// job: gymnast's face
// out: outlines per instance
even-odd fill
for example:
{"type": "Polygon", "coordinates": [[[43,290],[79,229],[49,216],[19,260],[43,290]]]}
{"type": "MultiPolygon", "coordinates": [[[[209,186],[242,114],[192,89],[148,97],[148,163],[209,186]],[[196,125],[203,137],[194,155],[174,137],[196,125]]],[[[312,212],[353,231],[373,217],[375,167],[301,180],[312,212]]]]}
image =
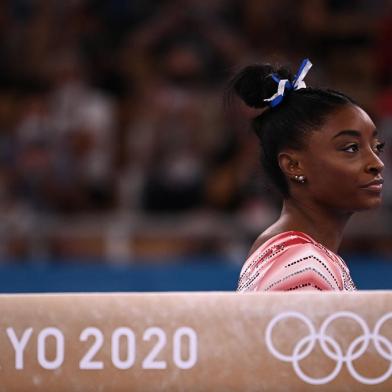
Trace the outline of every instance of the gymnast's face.
{"type": "Polygon", "coordinates": [[[381,203],[382,185],[382,172],[384,165],[380,157],[384,144],[379,140],[376,128],[373,122],[365,111],[355,105],[347,105],[330,115],[320,130],[311,133],[306,148],[301,154],[301,160],[307,181],[305,187],[309,197],[314,201],[333,209],[337,209],[343,212],[353,212],[377,207],[381,203]]]}

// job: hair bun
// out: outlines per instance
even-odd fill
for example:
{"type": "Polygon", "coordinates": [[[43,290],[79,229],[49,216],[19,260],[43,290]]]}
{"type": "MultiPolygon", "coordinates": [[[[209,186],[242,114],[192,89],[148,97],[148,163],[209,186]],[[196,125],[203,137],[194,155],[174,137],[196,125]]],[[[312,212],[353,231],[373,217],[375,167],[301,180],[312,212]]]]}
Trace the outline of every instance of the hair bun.
{"type": "Polygon", "coordinates": [[[271,97],[277,90],[277,84],[272,77],[274,73],[281,79],[287,79],[292,81],[294,77],[288,69],[283,67],[276,69],[269,64],[257,64],[245,67],[236,75],[232,79],[229,84],[229,95],[234,94],[238,95],[247,105],[253,108],[262,108],[268,105],[264,100],[271,97]]]}

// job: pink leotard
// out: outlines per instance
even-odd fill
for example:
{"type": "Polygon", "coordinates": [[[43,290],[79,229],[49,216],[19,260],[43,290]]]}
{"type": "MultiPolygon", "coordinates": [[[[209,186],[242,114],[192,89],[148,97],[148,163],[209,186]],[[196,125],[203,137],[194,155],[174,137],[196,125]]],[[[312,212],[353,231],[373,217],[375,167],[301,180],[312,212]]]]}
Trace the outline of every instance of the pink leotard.
{"type": "Polygon", "coordinates": [[[265,291],[314,290],[337,290],[350,291],[356,289],[347,266],[341,257],[332,252],[303,232],[289,231],[277,235],[271,238],[254,251],[246,261],[242,268],[238,285],[237,292],[265,291]]]}

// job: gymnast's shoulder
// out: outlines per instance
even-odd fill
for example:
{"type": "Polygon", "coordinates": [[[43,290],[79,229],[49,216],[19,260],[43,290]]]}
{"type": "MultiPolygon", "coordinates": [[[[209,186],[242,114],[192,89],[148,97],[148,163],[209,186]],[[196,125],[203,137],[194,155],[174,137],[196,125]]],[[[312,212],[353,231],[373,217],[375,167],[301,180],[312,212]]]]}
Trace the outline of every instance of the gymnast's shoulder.
{"type": "Polygon", "coordinates": [[[342,277],[341,264],[339,257],[305,233],[294,231],[289,231],[278,233],[270,231],[259,236],[252,248],[248,257],[241,271],[240,286],[252,290],[284,290],[297,289],[306,285],[307,289],[336,290],[342,289],[342,277]]]}

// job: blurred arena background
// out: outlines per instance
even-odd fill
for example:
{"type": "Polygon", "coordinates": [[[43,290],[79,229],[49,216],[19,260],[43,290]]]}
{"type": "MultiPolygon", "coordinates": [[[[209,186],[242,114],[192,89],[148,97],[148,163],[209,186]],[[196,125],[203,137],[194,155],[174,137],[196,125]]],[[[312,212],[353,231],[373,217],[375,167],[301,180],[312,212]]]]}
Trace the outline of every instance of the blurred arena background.
{"type": "Polygon", "coordinates": [[[258,161],[258,146],[255,138],[247,127],[246,117],[252,115],[240,107],[225,113],[222,98],[227,78],[241,66],[256,61],[290,62],[296,68],[302,58],[309,57],[314,64],[308,80],[346,92],[363,105],[373,117],[386,141],[384,206],[376,212],[358,214],[350,223],[340,252],[349,265],[360,289],[392,288],[392,4],[389,0],[198,0],[66,0],[2,0],[0,4],[0,292],[74,291],[233,290],[242,264],[253,240],[278,214],[280,202],[264,184],[258,161]]]}

